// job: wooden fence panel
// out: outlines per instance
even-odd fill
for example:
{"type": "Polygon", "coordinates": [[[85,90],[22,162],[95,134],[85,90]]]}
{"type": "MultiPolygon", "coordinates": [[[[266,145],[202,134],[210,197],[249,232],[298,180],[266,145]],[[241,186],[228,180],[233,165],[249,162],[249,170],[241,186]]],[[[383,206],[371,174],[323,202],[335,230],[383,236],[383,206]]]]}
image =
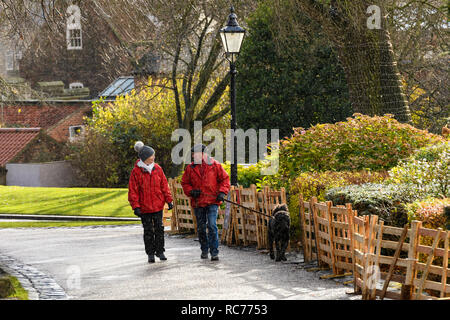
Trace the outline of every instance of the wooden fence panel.
{"type": "MultiPolygon", "coordinates": [[[[244,235],[244,245],[257,244],[260,238],[259,231],[257,225],[258,224],[257,213],[246,210],[242,208],[239,208],[241,218],[243,223],[241,228],[244,235]]],[[[242,186],[237,190],[240,200],[240,204],[247,208],[257,210],[256,190],[256,186],[253,185],[249,188],[244,189],[242,186]]]]}
{"type": "Polygon", "coordinates": [[[420,221],[411,221],[411,228],[398,228],[384,225],[383,221],[378,221],[378,215],[358,217],[356,211],[352,210],[350,205],[333,207],[332,202],[318,203],[314,197],[307,203],[300,194],[299,199],[299,216],[302,229],[302,243],[305,261],[310,261],[318,257],[319,267],[325,264],[331,267],[335,276],[351,270],[353,272],[355,292],[363,294],[363,299],[376,299],[376,297],[395,299],[448,299],[450,292],[449,278],[450,272],[449,264],[450,250],[449,246],[450,238],[450,231],[438,230],[423,228],[420,221]],[[400,293],[387,291],[388,285],[391,280],[402,284],[402,289],[400,293]],[[380,280],[385,280],[383,290],[377,289],[377,274],[380,280]]]}
{"type": "MultiPolygon", "coordinates": [[[[238,206],[233,206],[232,209],[234,220],[234,227],[236,244],[238,244],[246,246],[248,243],[246,235],[246,229],[247,221],[245,211],[244,209],[238,206]]],[[[232,201],[242,205],[242,196],[240,188],[236,188],[233,193],[234,197],[233,197],[232,201]]]]}
{"type": "Polygon", "coordinates": [[[330,211],[329,211],[331,203],[329,201],[327,204],[319,203],[315,204],[313,211],[314,217],[315,229],[317,240],[318,251],[319,257],[319,261],[323,262],[333,269],[333,273],[335,273],[334,255],[332,241],[332,236],[330,220],[330,211]]]}
{"type": "Polygon", "coordinates": [[[264,215],[270,216],[272,211],[275,206],[286,201],[286,194],[284,188],[280,191],[274,191],[266,187],[261,191],[257,192],[255,184],[248,188],[244,188],[240,187],[236,189],[232,186],[230,191],[231,201],[238,203],[246,207],[262,213],[262,215],[250,211],[238,206],[231,205],[230,214],[230,226],[226,232],[220,239],[231,246],[233,238],[237,244],[246,245],[251,245],[256,243],[258,249],[268,248],[268,241],[267,237],[269,217],[264,215]]]}
{"type": "Polygon", "coordinates": [[[437,230],[419,227],[418,232],[417,257],[419,260],[416,264],[413,284],[417,290],[415,293],[415,299],[431,298],[422,294],[425,289],[436,298],[442,298],[450,296],[450,286],[448,283],[448,277],[450,274],[448,266],[449,250],[449,241],[450,231],[444,231],[440,228],[437,230]],[[425,263],[419,261],[427,261],[425,263]]]}
{"type": "Polygon", "coordinates": [[[196,234],[196,221],[193,209],[190,202],[190,198],[184,194],[181,184],[172,179],[171,184],[171,191],[173,196],[174,202],[175,217],[176,221],[176,226],[178,231],[192,231],[196,234]]]}
{"type": "MultiPolygon", "coordinates": [[[[385,281],[392,280],[399,283],[403,286],[407,283],[406,278],[407,271],[411,266],[411,261],[408,257],[410,248],[412,247],[411,238],[412,231],[410,228],[406,233],[406,238],[401,245],[398,238],[403,231],[403,228],[384,226],[382,234],[382,239],[381,244],[382,252],[379,257],[380,278],[385,281]],[[400,250],[398,257],[394,256],[397,250],[400,250]],[[388,273],[391,269],[392,268],[395,273],[388,273]]],[[[394,293],[387,294],[385,296],[394,299],[400,299],[401,295],[394,293]]]]}
{"type": "Polygon", "coordinates": [[[353,212],[350,206],[342,206],[334,207],[330,206],[330,215],[331,229],[333,237],[332,247],[333,245],[335,268],[336,274],[342,274],[353,271],[352,252],[353,252],[352,243],[352,234],[350,228],[353,212]]]}

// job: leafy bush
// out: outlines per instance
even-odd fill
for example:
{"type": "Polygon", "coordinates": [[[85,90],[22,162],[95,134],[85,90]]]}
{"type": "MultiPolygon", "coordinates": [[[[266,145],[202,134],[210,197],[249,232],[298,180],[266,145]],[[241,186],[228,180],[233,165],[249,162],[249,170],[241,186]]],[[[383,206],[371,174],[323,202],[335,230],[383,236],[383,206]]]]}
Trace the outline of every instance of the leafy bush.
{"type": "Polygon", "coordinates": [[[290,238],[293,239],[300,240],[302,230],[300,224],[299,215],[300,213],[299,208],[299,197],[297,196],[289,196],[288,199],[288,206],[291,220],[290,233],[290,238]]]}
{"type": "Polygon", "coordinates": [[[291,194],[302,194],[305,200],[315,196],[320,201],[325,201],[325,192],[330,189],[336,187],[340,187],[350,185],[358,185],[366,183],[380,183],[388,176],[386,172],[378,172],[360,171],[354,172],[342,171],[338,172],[330,171],[324,172],[302,172],[293,182],[290,191],[291,194]]]}
{"type": "Polygon", "coordinates": [[[70,153],[69,157],[88,182],[88,186],[107,187],[127,187],[130,173],[138,157],[133,146],[138,139],[155,149],[156,160],[166,172],[172,165],[170,156],[171,150],[175,143],[170,140],[172,131],[176,128],[176,117],[172,91],[162,91],[158,94],[150,90],[143,90],[139,92],[132,91],[129,95],[119,97],[113,103],[105,104],[102,100],[94,102],[92,119],[87,119],[87,134],[84,140],[73,145],[72,149],[78,151],[70,153]],[[99,171],[109,171],[104,173],[99,171]]]}
{"type": "Polygon", "coordinates": [[[436,229],[440,227],[446,230],[447,226],[447,218],[444,213],[444,208],[450,206],[450,198],[442,199],[431,198],[429,199],[420,201],[416,201],[412,203],[407,205],[408,217],[409,221],[416,220],[422,221],[423,227],[429,228],[436,229]]]}
{"type": "Polygon", "coordinates": [[[384,220],[387,225],[402,227],[408,222],[408,217],[406,204],[429,197],[432,193],[430,190],[418,190],[413,184],[375,184],[370,183],[361,185],[353,185],[330,189],[325,195],[326,200],[332,201],[334,205],[345,205],[347,202],[352,204],[353,209],[357,210],[360,215],[368,215],[370,214],[377,215],[384,220]]]}
{"type": "MultiPolygon", "coordinates": [[[[443,199],[430,198],[421,201],[417,201],[407,205],[409,220],[417,220],[422,221],[422,226],[426,228],[435,229],[439,228],[450,229],[450,220],[448,215],[450,207],[450,198],[443,199]]],[[[420,239],[420,245],[432,246],[433,238],[431,237],[422,236],[420,239]]],[[[422,253],[418,257],[420,263],[426,263],[428,256],[422,253]]],[[[433,262],[433,264],[442,265],[443,257],[436,257],[433,262]]],[[[441,280],[439,276],[432,274],[430,276],[430,280],[440,282],[441,280]]],[[[445,241],[441,240],[439,242],[439,246],[442,247],[445,241]]]]}
{"type": "Polygon", "coordinates": [[[390,177],[387,182],[390,183],[407,183],[415,185],[418,190],[430,189],[436,197],[450,197],[450,142],[444,142],[444,143],[421,149],[412,157],[405,161],[400,161],[400,164],[396,167],[392,168],[389,172],[390,177]]]}
{"type": "Polygon", "coordinates": [[[118,173],[119,169],[120,158],[113,145],[107,137],[99,133],[98,131],[87,128],[83,141],[74,143],[68,145],[68,157],[77,172],[77,174],[84,182],[82,186],[97,187],[109,187],[117,185],[119,181],[118,173]]]}
{"type": "MultiPolygon", "coordinates": [[[[259,162],[258,163],[253,165],[247,166],[239,165],[238,163],[238,184],[243,186],[244,188],[248,188],[248,187],[253,184],[257,185],[256,184],[261,175],[260,171],[263,163],[259,162]]],[[[222,165],[226,172],[230,175],[231,166],[230,162],[227,161],[226,163],[222,164],[222,165]]]]}
{"type": "Polygon", "coordinates": [[[440,160],[444,153],[449,153],[450,151],[450,141],[446,141],[441,143],[422,148],[416,151],[414,155],[412,157],[413,159],[425,161],[432,162],[440,160]]]}
{"type": "Polygon", "coordinates": [[[343,171],[368,170],[376,171],[387,170],[397,165],[399,160],[407,158],[417,149],[444,141],[442,137],[415,128],[410,125],[400,123],[390,115],[372,117],[359,114],[354,114],[353,118],[347,118],[347,121],[333,124],[321,124],[314,126],[307,130],[297,127],[291,137],[281,141],[280,148],[280,172],[285,176],[291,178],[305,171],[343,171]]]}
{"type": "Polygon", "coordinates": [[[365,171],[357,172],[336,172],[329,171],[325,172],[303,172],[291,183],[288,200],[289,204],[288,204],[291,215],[291,236],[298,240],[300,236],[299,213],[299,194],[302,194],[304,200],[308,200],[314,196],[318,198],[318,201],[324,201],[326,191],[332,188],[354,184],[361,184],[370,182],[374,183],[381,182],[387,177],[387,172],[369,172],[365,171]]]}
{"type": "MultiPolygon", "coordinates": [[[[274,189],[280,189],[287,186],[287,182],[281,178],[278,174],[272,175],[264,175],[262,170],[270,165],[267,159],[262,160],[255,164],[247,166],[245,166],[238,164],[238,184],[246,188],[253,184],[257,187],[258,190],[262,189],[264,186],[268,186],[274,189]]],[[[226,163],[222,164],[223,167],[230,176],[231,163],[227,161],[226,163]]]]}

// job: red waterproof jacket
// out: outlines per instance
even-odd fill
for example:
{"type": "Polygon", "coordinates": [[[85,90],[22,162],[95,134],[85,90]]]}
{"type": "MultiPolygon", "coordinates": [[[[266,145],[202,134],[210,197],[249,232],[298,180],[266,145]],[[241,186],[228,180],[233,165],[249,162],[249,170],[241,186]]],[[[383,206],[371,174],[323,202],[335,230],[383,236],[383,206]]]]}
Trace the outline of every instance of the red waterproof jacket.
{"type": "Polygon", "coordinates": [[[143,168],[137,166],[138,160],[130,175],[129,184],[128,200],[133,210],[137,207],[141,207],[141,213],[154,213],[163,210],[165,203],[171,203],[173,200],[168,184],[167,180],[161,167],[156,162],[151,173],[151,174],[143,168]]]}
{"type": "Polygon", "coordinates": [[[185,194],[190,197],[191,190],[198,189],[202,191],[199,197],[195,199],[191,197],[191,203],[194,208],[201,207],[205,207],[212,204],[220,205],[222,203],[216,200],[217,195],[221,192],[228,194],[230,187],[230,183],[228,174],[223,168],[220,163],[212,158],[209,158],[207,163],[203,161],[201,165],[192,163],[186,167],[181,183],[185,194]]]}

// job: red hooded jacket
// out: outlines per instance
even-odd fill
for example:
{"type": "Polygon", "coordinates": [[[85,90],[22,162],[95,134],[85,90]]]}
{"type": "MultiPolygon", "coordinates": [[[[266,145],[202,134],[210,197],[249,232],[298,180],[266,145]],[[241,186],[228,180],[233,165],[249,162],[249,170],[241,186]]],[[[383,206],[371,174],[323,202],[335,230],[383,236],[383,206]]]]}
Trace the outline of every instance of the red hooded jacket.
{"type": "Polygon", "coordinates": [[[185,194],[190,197],[191,190],[200,189],[201,193],[199,197],[195,199],[191,197],[191,203],[194,208],[201,207],[205,207],[212,204],[220,205],[222,203],[216,200],[217,195],[221,192],[228,194],[230,187],[229,177],[227,173],[219,162],[211,158],[208,158],[208,162],[203,161],[201,165],[192,163],[187,166],[182,178],[181,183],[185,194]]]}
{"type": "Polygon", "coordinates": [[[141,213],[154,213],[163,210],[165,203],[171,203],[173,200],[168,184],[167,180],[161,167],[155,163],[151,174],[143,168],[137,166],[139,160],[137,160],[130,176],[129,185],[128,200],[133,210],[137,207],[141,207],[141,213]]]}

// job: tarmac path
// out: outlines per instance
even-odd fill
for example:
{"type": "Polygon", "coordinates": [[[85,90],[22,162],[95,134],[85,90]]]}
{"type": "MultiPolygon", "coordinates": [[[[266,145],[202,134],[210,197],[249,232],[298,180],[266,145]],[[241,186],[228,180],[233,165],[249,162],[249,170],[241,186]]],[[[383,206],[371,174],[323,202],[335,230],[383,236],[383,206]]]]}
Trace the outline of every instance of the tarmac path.
{"type": "Polygon", "coordinates": [[[339,300],[360,299],[360,297],[345,294],[352,291],[352,286],[343,284],[337,280],[321,280],[318,273],[306,271],[304,265],[297,263],[303,260],[300,254],[288,254],[288,262],[276,263],[265,254],[260,253],[253,248],[232,248],[220,245],[219,261],[201,260],[199,244],[196,238],[170,235],[166,234],[165,243],[167,261],[157,261],[153,264],[148,264],[143,242],[143,230],[141,224],[130,226],[115,226],[60,228],[24,228],[0,229],[0,267],[6,267],[9,271],[19,273],[30,282],[35,291],[35,299],[114,300],[118,299],[181,300],[211,299],[216,300],[292,299],[303,300],[339,300]]]}

